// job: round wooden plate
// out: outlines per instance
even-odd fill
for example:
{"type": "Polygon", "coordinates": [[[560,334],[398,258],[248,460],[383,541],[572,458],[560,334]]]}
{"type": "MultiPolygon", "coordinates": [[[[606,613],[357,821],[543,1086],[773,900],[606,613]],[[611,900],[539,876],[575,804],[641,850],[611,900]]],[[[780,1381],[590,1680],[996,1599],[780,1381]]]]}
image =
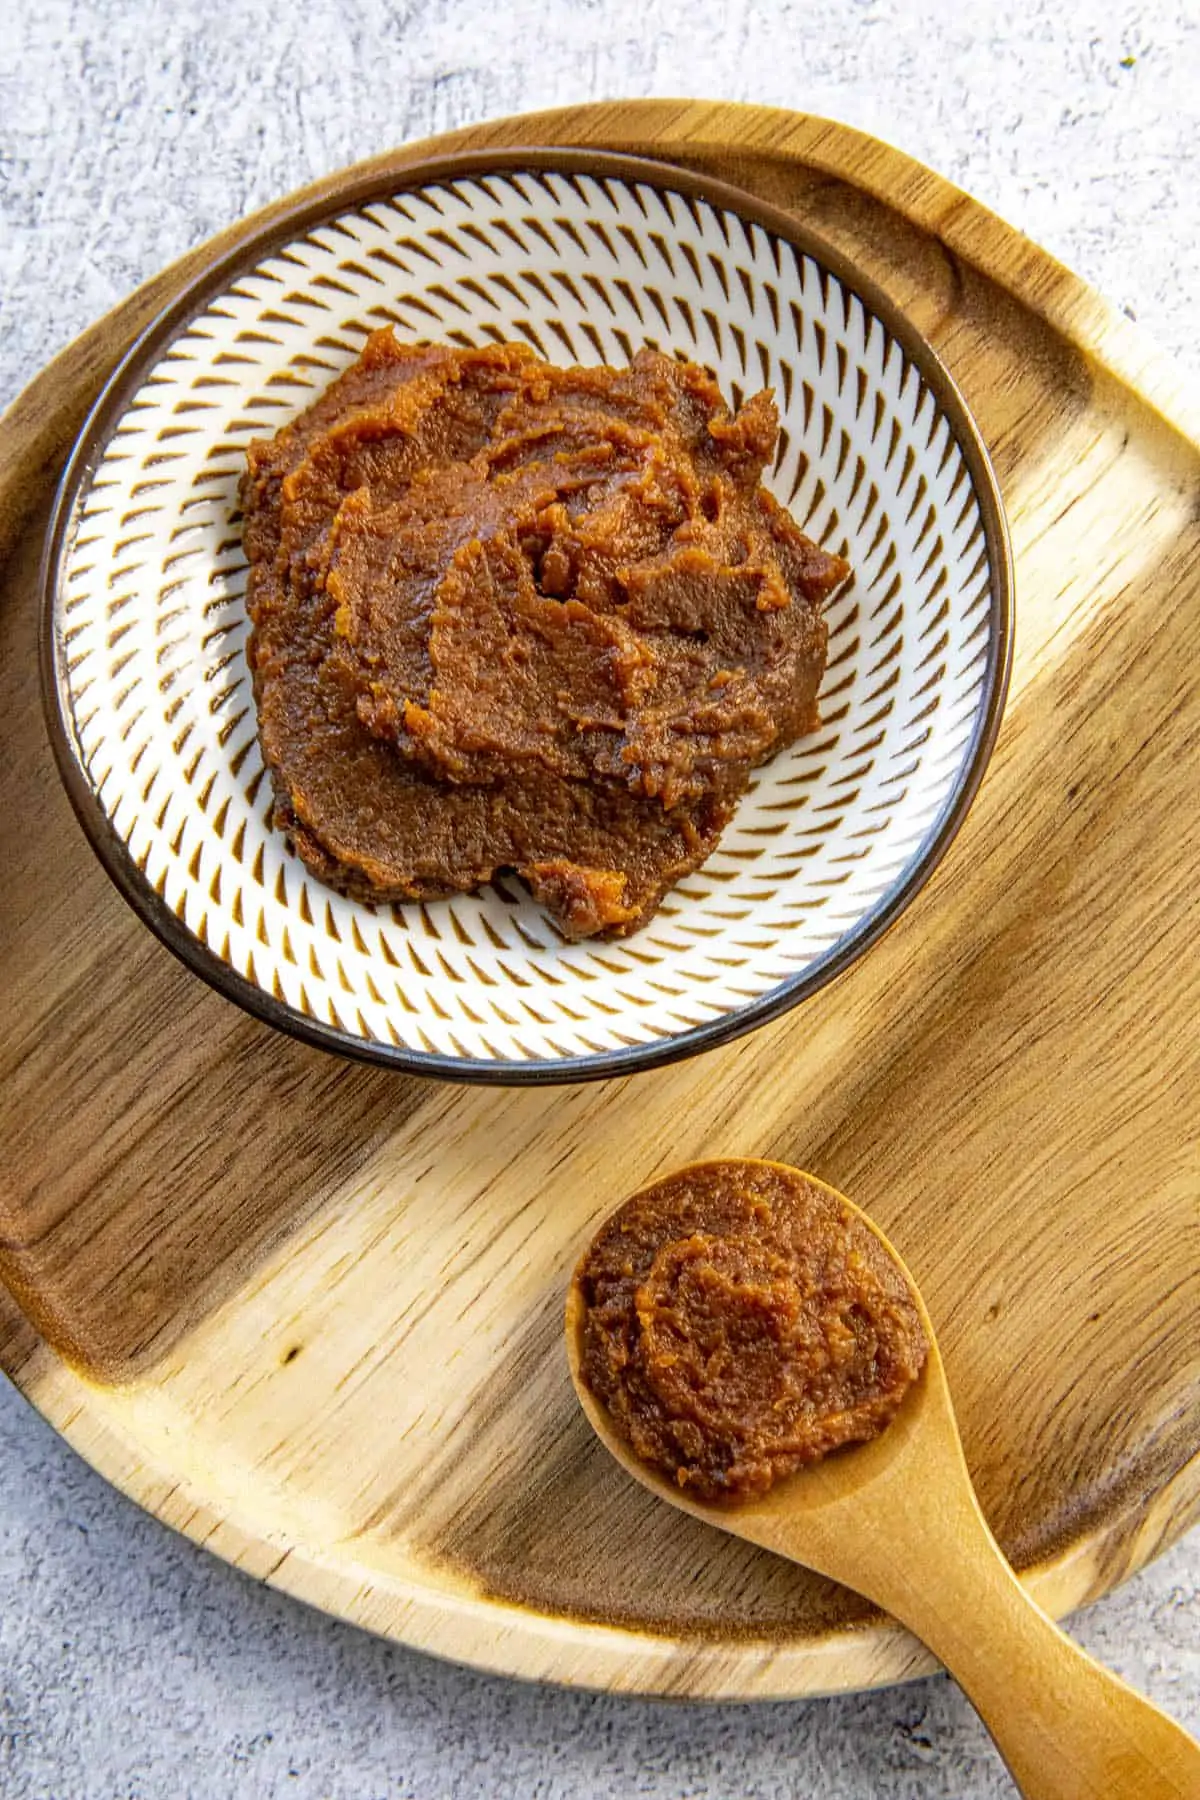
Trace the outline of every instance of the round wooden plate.
{"type": "Polygon", "coordinates": [[[258,1026],[186,974],[125,909],[93,859],[60,791],[38,708],[35,597],[45,521],[56,474],[97,388],[131,340],[203,261],[238,242],[239,226],[142,289],[43,372],[8,414],[0,444],[0,553],[7,554],[0,667],[4,1174],[0,1192],[0,1365],[92,1464],[158,1516],[260,1577],[347,1618],[442,1654],[512,1673],[633,1690],[695,1695],[794,1695],[891,1681],[929,1666],[920,1649],[846,1593],[658,1506],[611,1463],[577,1411],[560,1342],[562,1289],[583,1237],[618,1198],[675,1164],[716,1154],[769,1156],[811,1168],[870,1210],[913,1267],[937,1323],[982,1503],[1007,1550],[1056,1613],[1104,1590],[1176,1536],[1200,1508],[1200,1049],[1194,884],[1200,680],[1192,639],[1200,588],[1200,407],[1076,279],[946,182],[860,133],[792,114],[690,102],[586,107],[482,126],[378,159],[380,171],[463,148],[563,142],[667,159],[736,184],[806,220],[862,264],[929,336],[963,390],[995,460],[1012,526],[1019,601],[1008,717],[987,780],[946,862],[904,918],[862,962],[787,1019],[691,1063],[591,1088],[513,1091],[443,1087],[339,1062],[258,1026]]]}

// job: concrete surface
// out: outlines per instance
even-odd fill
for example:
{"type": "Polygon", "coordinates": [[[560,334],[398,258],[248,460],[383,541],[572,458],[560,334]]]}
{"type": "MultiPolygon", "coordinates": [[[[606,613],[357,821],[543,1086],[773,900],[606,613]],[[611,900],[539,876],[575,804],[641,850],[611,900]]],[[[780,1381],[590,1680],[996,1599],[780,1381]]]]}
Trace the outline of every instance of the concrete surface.
{"type": "MultiPolygon", "coordinates": [[[[188,8],[154,0],[0,0],[0,403],[7,401],[57,347],[177,252],[280,191],[389,144],[491,114],[614,94],[698,94],[794,105],[863,125],[943,170],[1057,252],[1200,374],[1197,146],[1200,141],[1200,14],[1195,5],[931,0],[734,0],[704,8],[650,0],[311,0],[298,10],[251,0],[188,8]]],[[[449,1800],[457,1795],[721,1800],[815,1794],[827,1800],[997,1800],[1013,1791],[966,1701],[941,1677],[888,1693],[788,1706],[688,1709],[537,1689],[456,1670],[371,1639],[257,1587],[145,1518],[86,1468],[0,1383],[0,1795],[5,1800],[449,1800]]],[[[1200,1535],[1195,1534],[1074,1627],[1096,1653],[1200,1732],[1200,1535]]]]}

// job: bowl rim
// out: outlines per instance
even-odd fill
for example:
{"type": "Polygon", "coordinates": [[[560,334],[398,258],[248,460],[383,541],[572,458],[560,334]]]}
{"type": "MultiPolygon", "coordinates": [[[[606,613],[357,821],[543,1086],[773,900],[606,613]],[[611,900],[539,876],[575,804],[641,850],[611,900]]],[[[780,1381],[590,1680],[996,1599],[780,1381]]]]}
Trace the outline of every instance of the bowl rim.
{"type": "Polygon", "coordinates": [[[456,1082],[502,1086],[557,1085],[619,1077],[663,1066],[724,1045],[777,1018],[836,979],[885,934],[926,884],[959,831],[978,790],[996,742],[1007,696],[1013,651],[1014,580],[1009,530],[997,479],[985,443],[956,383],[928,340],[882,288],[809,225],[729,183],[703,176],[668,160],[559,146],[518,145],[380,166],[358,176],[331,174],[318,194],[285,207],[188,280],[170,303],[140,332],[108,378],[79,432],[56,491],[39,570],[39,657],[43,712],[60,779],[90,846],[121,896],[167,949],[217,992],[263,1023],[327,1052],[400,1072],[456,1082]],[[964,457],[979,506],[986,547],[993,631],[972,737],[957,779],[921,844],[877,903],[826,954],[744,1006],[675,1036],[579,1057],[531,1061],[470,1059],[383,1044],[296,1011],[227,964],[183,923],[146,878],[106,812],[76,750],[58,611],[64,557],[82,490],[101,460],[128,400],[165,349],[217,292],[285,244],[339,214],[408,191],[475,175],[540,173],[580,174],[667,189],[753,222],[821,265],[878,317],[932,390],[964,457]]]}

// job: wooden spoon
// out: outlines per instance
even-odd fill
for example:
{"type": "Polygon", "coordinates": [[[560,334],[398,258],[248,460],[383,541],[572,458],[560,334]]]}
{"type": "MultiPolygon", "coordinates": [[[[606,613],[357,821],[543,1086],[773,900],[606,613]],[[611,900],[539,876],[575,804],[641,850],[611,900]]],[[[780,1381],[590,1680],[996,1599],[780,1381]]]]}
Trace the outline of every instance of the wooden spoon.
{"type": "Polygon", "coordinates": [[[667,1502],[720,1529],[811,1568],[868,1597],[911,1629],[955,1676],[980,1713],[1026,1800],[1200,1800],[1200,1746],[1160,1710],[1090,1658],[1032,1600],[1003,1556],[983,1517],[967,1470],[935,1334],[917,1286],[892,1245],[860,1210],[811,1176],[803,1176],[852,1209],[878,1238],[907,1280],[930,1345],[925,1368],[890,1425],[874,1440],[841,1451],[778,1483],[766,1495],[727,1507],[690,1498],[632,1453],[580,1376],[584,1305],[577,1269],[566,1300],[566,1343],[571,1373],[583,1411],[603,1443],[630,1475],[667,1502]]]}

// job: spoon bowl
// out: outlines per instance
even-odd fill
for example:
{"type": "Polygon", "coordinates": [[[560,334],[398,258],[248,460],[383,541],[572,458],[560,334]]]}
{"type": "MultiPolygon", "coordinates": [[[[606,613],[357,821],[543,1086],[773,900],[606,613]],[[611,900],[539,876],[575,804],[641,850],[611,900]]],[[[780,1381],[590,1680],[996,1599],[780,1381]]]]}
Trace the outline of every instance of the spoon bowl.
{"type": "MultiPolygon", "coordinates": [[[[1086,1655],[1030,1598],[995,1542],[978,1503],[966,1464],[936,1334],[919,1290],[898,1252],[862,1210],[817,1178],[778,1164],[768,1165],[812,1184],[848,1209],[878,1239],[906,1282],[928,1340],[927,1360],[890,1423],[874,1439],[836,1451],[745,1501],[714,1503],[696,1499],[636,1456],[581,1373],[586,1303],[577,1266],[566,1301],[565,1338],[571,1376],[582,1408],[601,1441],[629,1474],[661,1499],[700,1520],[798,1563],[862,1593],[913,1630],[954,1675],[978,1709],[1026,1800],[1200,1800],[1200,1747],[1157,1708],[1086,1655]]],[[[748,1171],[764,1163],[743,1158],[748,1171]]]]}

